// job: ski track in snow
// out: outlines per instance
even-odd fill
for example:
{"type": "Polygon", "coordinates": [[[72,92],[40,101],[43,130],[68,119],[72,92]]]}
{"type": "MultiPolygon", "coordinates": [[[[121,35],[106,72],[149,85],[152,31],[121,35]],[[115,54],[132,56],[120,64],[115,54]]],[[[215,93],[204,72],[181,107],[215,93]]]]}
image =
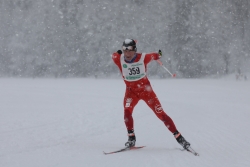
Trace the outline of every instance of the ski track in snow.
{"type": "Polygon", "coordinates": [[[229,77],[222,79],[169,79],[163,80],[152,79],[151,83],[165,111],[174,121],[178,129],[191,144],[192,148],[200,154],[199,158],[187,152],[180,151],[176,148],[181,148],[172,135],[164,125],[146,105],[142,100],[134,109],[135,132],[137,137],[137,147],[145,144],[146,148],[108,155],[104,155],[103,151],[113,151],[124,147],[127,138],[127,134],[123,119],[123,99],[125,87],[122,79],[0,79],[1,104],[0,109],[0,167],[69,167],[92,166],[97,167],[101,166],[116,167],[160,166],[183,167],[189,166],[196,167],[219,167],[223,166],[232,167],[246,167],[250,166],[249,152],[250,148],[250,134],[248,133],[250,125],[250,86],[249,81],[237,81],[229,77]]]}

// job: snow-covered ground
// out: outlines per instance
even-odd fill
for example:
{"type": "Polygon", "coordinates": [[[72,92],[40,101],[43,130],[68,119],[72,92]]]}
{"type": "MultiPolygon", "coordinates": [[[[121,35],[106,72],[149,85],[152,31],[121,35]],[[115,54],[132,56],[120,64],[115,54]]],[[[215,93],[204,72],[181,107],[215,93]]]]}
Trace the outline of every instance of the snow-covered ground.
{"type": "Polygon", "coordinates": [[[145,166],[194,167],[250,167],[250,85],[250,81],[237,81],[233,78],[225,78],[223,79],[171,79],[163,80],[152,79],[151,83],[162,104],[165,111],[174,121],[178,129],[200,155],[199,158],[187,152],[181,152],[175,148],[181,148],[172,135],[164,125],[147,106],[143,101],[139,102],[134,111],[135,130],[138,146],[146,145],[144,149],[129,151],[105,156],[102,151],[112,151],[123,147],[127,139],[127,134],[123,119],[123,100],[125,85],[121,79],[0,79],[0,167],[7,167],[107,167],[132,167],[145,166]]]}

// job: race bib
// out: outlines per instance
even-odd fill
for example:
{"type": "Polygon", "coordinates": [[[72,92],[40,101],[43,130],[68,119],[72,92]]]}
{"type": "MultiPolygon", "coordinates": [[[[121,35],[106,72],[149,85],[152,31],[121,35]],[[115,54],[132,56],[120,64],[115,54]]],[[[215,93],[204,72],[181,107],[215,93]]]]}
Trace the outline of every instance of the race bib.
{"type": "Polygon", "coordinates": [[[123,74],[124,80],[129,81],[136,81],[141,79],[146,76],[145,66],[144,62],[145,54],[142,54],[142,55],[139,61],[138,62],[130,63],[126,63],[124,60],[124,55],[121,56],[122,73],[123,74]]]}

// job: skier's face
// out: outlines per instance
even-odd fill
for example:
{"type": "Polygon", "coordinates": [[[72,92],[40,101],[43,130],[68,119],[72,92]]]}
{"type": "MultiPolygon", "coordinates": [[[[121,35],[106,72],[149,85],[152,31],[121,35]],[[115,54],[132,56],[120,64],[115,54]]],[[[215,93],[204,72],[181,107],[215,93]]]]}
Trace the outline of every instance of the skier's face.
{"type": "Polygon", "coordinates": [[[125,59],[129,61],[132,60],[133,56],[134,58],[135,53],[134,49],[133,51],[131,50],[123,50],[125,58],[127,58],[125,59]]]}

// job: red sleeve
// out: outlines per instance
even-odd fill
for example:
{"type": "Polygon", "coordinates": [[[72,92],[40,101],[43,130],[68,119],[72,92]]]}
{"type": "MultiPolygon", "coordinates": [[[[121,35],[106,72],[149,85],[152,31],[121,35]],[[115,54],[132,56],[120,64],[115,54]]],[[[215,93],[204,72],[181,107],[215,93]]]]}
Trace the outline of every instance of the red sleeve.
{"type": "Polygon", "coordinates": [[[153,60],[157,60],[161,58],[160,57],[158,53],[152,52],[154,53],[147,53],[145,56],[144,62],[145,64],[146,65],[153,60]]]}
{"type": "Polygon", "coordinates": [[[120,59],[121,55],[118,53],[116,52],[112,54],[112,58],[114,62],[118,67],[120,70],[121,72],[121,64],[120,59]]]}

